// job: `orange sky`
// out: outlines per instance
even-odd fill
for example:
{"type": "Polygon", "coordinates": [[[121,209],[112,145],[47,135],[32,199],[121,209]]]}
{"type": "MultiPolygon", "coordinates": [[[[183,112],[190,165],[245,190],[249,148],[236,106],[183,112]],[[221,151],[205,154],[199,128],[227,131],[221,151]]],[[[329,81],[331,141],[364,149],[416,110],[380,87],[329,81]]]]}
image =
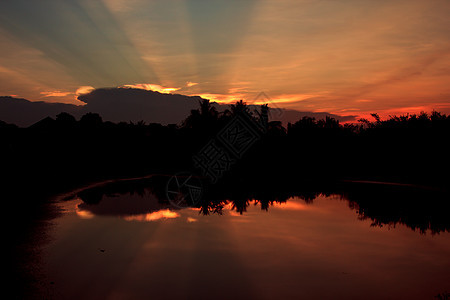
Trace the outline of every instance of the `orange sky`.
{"type": "Polygon", "coordinates": [[[265,92],[277,106],[307,111],[325,111],[342,115],[365,115],[370,112],[378,112],[382,115],[437,110],[450,114],[450,2],[446,0],[416,0],[402,1],[347,0],[337,1],[307,0],[251,0],[229,1],[173,0],[169,1],[123,0],[79,0],[47,1],[5,0],[0,3],[0,89],[0,95],[12,95],[28,99],[55,102],[78,103],[75,96],[89,91],[93,88],[130,86],[188,95],[199,95],[214,100],[227,102],[242,98],[252,103],[260,92],[265,92]]]}

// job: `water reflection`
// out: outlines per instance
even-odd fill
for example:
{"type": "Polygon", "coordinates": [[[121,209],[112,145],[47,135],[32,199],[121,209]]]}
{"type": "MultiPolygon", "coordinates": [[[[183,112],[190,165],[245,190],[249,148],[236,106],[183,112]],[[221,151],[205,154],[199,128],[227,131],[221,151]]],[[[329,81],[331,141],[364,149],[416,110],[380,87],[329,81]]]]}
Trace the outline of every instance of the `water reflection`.
{"type": "MultiPolygon", "coordinates": [[[[240,187],[235,185],[232,189],[218,185],[211,189],[207,190],[201,202],[196,207],[202,215],[216,214],[221,215],[225,209],[241,215],[246,213],[249,206],[255,205],[266,211],[275,205],[280,208],[290,208],[305,209],[319,197],[323,196],[328,197],[333,196],[348,202],[349,207],[356,211],[360,220],[372,220],[371,225],[381,227],[385,226],[394,227],[399,224],[405,225],[413,230],[423,233],[429,231],[433,234],[450,230],[450,220],[447,213],[450,207],[449,195],[445,192],[428,189],[423,187],[375,182],[342,182],[324,187],[311,186],[299,188],[295,185],[287,186],[276,186],[240,187]],[[301,199],[303,204],[289,200],[294,198],[301,199]]],[[[167,218],[175,218],[180,215],[174,211],[179,210],[168,202],[164,192],[167,176],[157,176],[150,179],[145,179],[112,183],[82,191],[77,196],[84,202],[78,206],[78,212],[81,217],[88,218],[94,215],[113,215],[129,220],[149,221],[167,218]]]]}
{"type": "Polygon", "coordinates": [[[107,185],[80,193],[74,199],[63,202],[66,214],[57,221],[54,240],[47,249],[48,278],[54,283],[50,288],[55,298],[90,299],[180,299],[374,299],[430,299],[449,290],[448,279],[450,275],[450,236],[442,231],[448,231],[448,226],[437,227],[439,214],[426,207],[422,218],[414,219],[417,210],[406,209],[407,197],[398,199],[400,195],[422,200],[422,207],[436,201],[428,190],[420,197],[417,190],[410,195],[404,187],[388,187],[365,183],[331,186],[322,192],[311,187],[307,193],[294,190],[278,194],[275,188],[263,200],[256,198],[258,193],[243,194],[235,190],[209,190],[204,194],[210,199],[194,207],[179,209],[173,207],[162,197],[161,186],[156,179],[107,185]],[[419,234],[410,229],[423,229],[424,220],[432,220],[426,229],[440,234],[419,234]],[[385,213],[379,205],[386,205],[395,198],[400,202],[385,213]],[[405,224],[392,230],[392,225],[405,224]]]}
{"type": "Polygon", "coordinates": [[[446,193],[422,187],[418,187],[405,185],[389,185],[381,183],[365,182],[356,183],[356,187],[342,193],[345,199],[349,202],[349,206],[357,211],[361,220],[371,219],[372,225],[381,227],[386,225],[395,227],[398,223],[404,225],[416,231],[417,230],[422,233],[429,231],[433,234],[446,231],[448,232],[450,228],[450,219],[448,214],[450,207],[449,195],[446,193]]]}

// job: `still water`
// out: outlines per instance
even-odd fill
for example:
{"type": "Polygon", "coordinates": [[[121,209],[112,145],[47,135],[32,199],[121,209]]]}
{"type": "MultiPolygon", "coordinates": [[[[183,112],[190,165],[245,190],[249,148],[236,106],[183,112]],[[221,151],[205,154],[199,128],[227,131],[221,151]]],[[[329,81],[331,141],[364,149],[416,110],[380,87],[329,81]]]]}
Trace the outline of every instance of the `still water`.
{"type": "Polygon", "coordinates": [[[60,203],[64,213],[54,221],[52,238],[43,251],[46,279],[49,283],[49,295],[58,299],[342,299],[433,299],[450,291],[450,233],[446,230],[432,234],[429,230],[422,233],[401,223],[373,227],[374,219],[362,218],[357,208],[341,195],[319,195],[311,202],[294,196],[283,202],[273,201],[265,210],[257,200],[248,200],[246,209],[238,209],[233,202],[224,201],[222,213],[201,214],[198,208],[176,208],[167,203],[161,203],[151,191],[146,190],[142,193],[121,193],[101,195],[95,203],[87,204],[79,196],[60,203]]]}

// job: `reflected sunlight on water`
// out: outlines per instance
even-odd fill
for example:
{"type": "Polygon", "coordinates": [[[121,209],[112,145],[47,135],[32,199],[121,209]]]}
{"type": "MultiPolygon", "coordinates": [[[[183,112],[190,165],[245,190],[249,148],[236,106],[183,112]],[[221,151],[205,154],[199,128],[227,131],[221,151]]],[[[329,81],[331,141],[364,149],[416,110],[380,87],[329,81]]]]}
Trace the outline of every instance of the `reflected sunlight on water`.
{"type": "Polygon", "coordinates": [[[163,298],[228,299],[232,298],[263,299],[333,299],[337,298],[356,299],[404,298],[413,299],[432,299],[436,295],[450,289],[450,237],[448,233],[432,235],[416,232],[402,225],[394,227],[373,227],[370,220],[360,220],[355,210],[350,209],[347,201],[340,197],[317,197],[312,204],[295,197],[284,203],[274,203],[265,210],[255,203],[248,206],[242,214],[236,212],[231,202],[224,206],[222,214],[201,215],[197,208],[177,209],[160,203],[150,195],[140,196],[127,194],[122,196],[104,197],[99,204],[86,204],[78,198],[61,204],[66,209],[62,217],[56,220],[52,241],[45,249],[49,280],[55,282],[51,289],[54,297],[76,299],[163,298]]]}

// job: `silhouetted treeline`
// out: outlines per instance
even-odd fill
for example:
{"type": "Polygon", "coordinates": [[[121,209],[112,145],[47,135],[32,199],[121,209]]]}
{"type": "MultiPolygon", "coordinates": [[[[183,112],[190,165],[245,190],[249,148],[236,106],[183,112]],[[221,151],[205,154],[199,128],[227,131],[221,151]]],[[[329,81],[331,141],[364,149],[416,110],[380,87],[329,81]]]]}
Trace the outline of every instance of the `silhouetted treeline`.
{"type": "Polygon", "coordinates": [[[251,148],[246,159],[238,164],[232,176],[250,177],[269,184],[275,180],[285,181],[294,178],[304,184],[345,179],[361,179],[413,183],[447,188],[450,177],[450,159],[445,145],[450,137],[450,117],[436,112],[429,114],[395,116],[383,121],[374,113],[374,122],[362,120],[357,124],[341,124],[333,118],[318,120],[306,117],[284,128],[279,122],[270,122],[267,133],[259,143],[251,148]]]}
{"type": "Polygon", "coordinates": [[[89,113],[77,120],[69,114],[61,113],[55,119],[46,118],[27,128],[21,128],[0,122],[0,153],[3,163],[1,171],[3,184],[11,190],[27,193],[55,193],[88,182],[109,178],[139,176],[154,173],[172,174],[176,172],[189,170],[193,172],[202,173],[193,165],[193,156],[238,114],[244,112],[252,116],[255,122],[264,123],[265,133],[245,154],[225,171],[220,179],[221,184],[252,186],[260,188],[280,182],[293,181],[305,186],[344,179],[366,179],[425,184],[446,188],[450,177],[448,151],[445,146],[450,134],[450,117],[441,113],[395,116],[383,121],[374,113],[374,121],[362,120],[356,124],[341,124],[333,118],[317,119],[305,117],[285,127],[279,122],[264,122],[261,111],[251,111],[245,103],[240,101],[224,112],[219,112],[207,100],[200,102],[200,108],[192,111],[182,124],[165,125],[125,122],[118,123],[104,122],[99,114],[89,113]]]}

